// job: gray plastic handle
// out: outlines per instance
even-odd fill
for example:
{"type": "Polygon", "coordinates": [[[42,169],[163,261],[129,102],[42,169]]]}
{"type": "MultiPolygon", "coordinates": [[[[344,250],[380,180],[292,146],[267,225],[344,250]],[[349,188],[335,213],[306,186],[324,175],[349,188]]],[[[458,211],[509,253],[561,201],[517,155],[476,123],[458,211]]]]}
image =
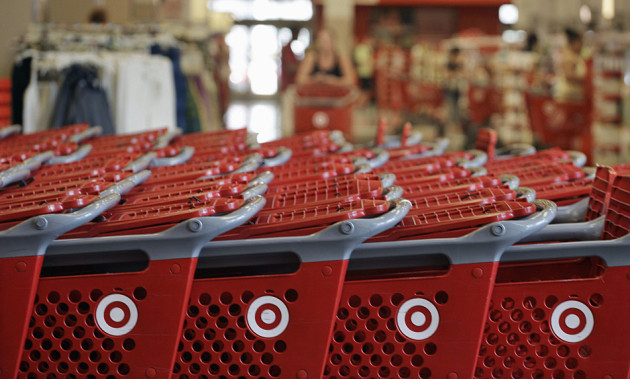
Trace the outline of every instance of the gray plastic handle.
{"type": "Polygon", "coordinates": [[[260,144],[258,142],[258,133],[248,132],[247,131],[246,138],[246,145],[250,147],[252,149],[260,148],[260,144]]]}
{"type": "Polygon", "coordinates": [[[530,202],[534,201],[536,198],[536,192],[534,189],[527,187],[518,187],[513,190],[517,193],[517,198],[521,199],[525,199],[525,201],[530,202]]]}
{"type": "Polygon", "coordinates": [[[17,166],[20,168],[24,168],[32,171],[40,167],[40,166],[54,157],[54,151],[48,151],[41,153],[30,158],[29,158],[17,166]]]}
{"type": "Polygon", "coordinates": [[[575,166],[580,167],[584,167],[587,161],[587,157],[584,153],[577,151],[571,150],[567,152],[571,155],[571,160],[575,166]]]}
{"type": "Polygon", "coordinates": [[[441,254],[447,256],[452,264],[465,264],[495,262],[499,260],[503,251],[514,243],[533,233],[537,232],[550,223],[555,215],[556,207],[555,203],[545,200],[535,200],[534,203],[540,211],[521,220],[513,220],[502,222],[496,222],[485,226],[465,236],[454,238],[397,241],[391,242],[366,243],[362,245],[353,252],[351,261],[358,260],[364,261],[376,258],[407,258],[415,256],[441,254]]]}
{"type": "Polygon", "coordinates": [[[239,168],[231,173],[242,173],[254,171],[260,167],[263,163],[263,159],[261,155],[257,153],[255,153],[246,157],[239,168]]]}
{"type": "Polygon", "coordinates": [[[372,171],[372,167],[369,164],[365,163],[366,164],[361,164],[355,165],[355,170],[353,174],[362,174],[369,173],[372,171]]]}
{"type": "Polygon", "coordinates": [[[352,152],[355,148],[353,144],[348,142],[345,142],[339,146],[341,147],[335,152],[338,153],[347,153],[352,152]]]}
{"type": "Polygon", "coordinates": [[[260,196],[265,194],[268,188],[267,184],[263,183],[257,183],[249,187],[240,194],[241,197],[246,200],[251,198],[255,196],[260,196]]]}
{"type": "Polygon", "coordinates": [[[178,154],[172,157],[168,157],[156,158],[151,162],[150,167],[171,166],[182,164],[190,160],[193,156],[195,152],[195,148],[190,146],[186,146],[181,148],[178,154]]]}
{"type": "Polygon", "coordinates": [[[29,177],[30,174],[30,170],[24,168],[14,167],[13,168],[0,172],[0,188],[3,188],[10,184],[23,180],[29,177]]]}
{"type": "Polygon", "coordinates": [[[150,177],[151,173],[149,170],[144,170],[140,172],[135,174],[111,186],[100,193],[100,197],[102,198],[114,193],[121,195],[123,195],[127,193],[140,184],[146,181],[150,177]]]}
{"type": "Polygon", "coordinates": [[[337,130],[333,130],[329,132],[329,139],[334,143],[340,146],[344,145],[346,142],[345,138],[342,131],[337,130]]]}
{"type": "Polygon", "coordinates": [[[291,149],[285,147],[281,147],[277,149],[277,153],[275,157],[267,158],[263,158],[263,166],[270,167],[281,165],[289,161],[291,157],[293,152],[291,149]]]}
{"type": "Polygon", "coordinates": [[[510,174],[502,174],[498,176],[501,180],[503,185],[509,186],[508,187],[508,188],[514,190],[519,187],[520,182],[520,178],[514,175],[510,174]]]}
{"type": "Polygon", "coordinates": [[[519,241],[519,243],[557,242],[558,241],[586,241],[599,240],[603,231],[605,216],[602,216],[598,218],[590,221],[584,222],[560,224],[552,224],[548,225],[538,232],[527,237],[519,241]]]}
{"type": "MultiPolygon", "coordinates": [[[[389,148],[396,148],[402,146],[402,140],[401,136],[396,135],[394,136],[385,136],[385,140],[382,147],[389,148]]],[[[420,131],[412,131],[406,141],[406,146],[411,146],[419,144],[422,141],[423,135],[420,131]]]]}
{"type": "Polygon", "coordinates": [[[180,128],[175,128],[174,130],[170,130],[158,137],[156,139],[154,143],[154,149],[159,149],[167,147],[173,139],[183,134],[183,130],[180,128]]]}
{"type": "Polygon", "coordinates": [[[265,201],[264,197],[257,196],[250,199],[240,208],[225,215],[195,218],[184,221],[162,232],[154,234],[102,237],[98,237],[86,239],[73,239],[56,241],[49,246],[46,255],[54,255],[69,256],[73,263],[82,258],[77,255],[97,252],[101,253],[114,252],[124,250],[143,250],[151,260],[161,260],[185,258],[194,258],[198,256],[200,250],[209,240],[246,222],[263,208],[265,201]]]}
{"type": "Polygon", "coordinates": [[[377,217],[366,219],[357,219],[338,222],[321,231],[308,236],[298,237],[287,237],[226,241],[217,241],[205,246],[201,252],[202,256],[225,257],[232,259],[236,264],[243,262],[239,256],[243,255],[264,254],[283,252],[292,252],[298,255],[303,263],[347,260],[355,247],[367,239],[392,227],[402,220],[411,208],[411,203],[406,200],[398,199],[393,202],[394,208],[377,217]]]}
{"type": "Polygon", "coordinates": [[[396,185],[384,188],[383,195],[386,201],[392,201],[396,199],[401,198],[404,192],[402,187],[396,185]]]}
{"type": "Polygon", "coordinates": [[[272,182],[274,175],[271,171],[266,171],[261,173],[252,179],[248,184],[249,187],[255,186],[255,185],[260,183],[268,185],[268,184],[272,182]]]}
{"type": "Polygon", "coordinates": [[[17,257],[39,255],[44,254],[47,245],[64,233],[80,226],[90,221],[103,212],[118,204],[121,195],[116,194],[112,194],[104,198],[100,198],[79,210],[68,214],[54,214],[42,215],[31,218],[7,230],[0,232],[0,256],[5,257],[17,257]]]}
{"type": "Polygon", "coordinates": [[[573,223],[583,221],[587,211],[588,207],[589,198],[585,198],[573,204],[565,206],[558,207],[558,211],[553,223],[573,223]]]}
{"type": "Polygon", "coordinates": [[[470,171],[471,175],[471,177],[477,177],[484,176],[488,175],[488,172],[486,168],[484,167],[471,167],[467,169],[470,171]]]}
{"type": "Polygon", "coordinates": [[[520,156],[525,156],[535,154],[536,150],[534,146],[527,144],[520,143],[518,144],[514,144],[503,148],[497,149],[494,157],[498,159],[502,158],[506,158],[520,156]]]}
{"type": "Polygon", "coordinates": [[[78,161],[86,157],[92,150],[92,145],[86,144],[80,146],[76,151],[70,154],[61,156],[54,156],[46,162],[47,165],[58,164],[70,163],[78,161]]]}
{"type": "Polygon", "coordinates": [[[84,141],[101,135],[102,133],[102,127],[98,126],[94,126],[88,128],[82,132],[71,136],[68,140],[71,142],[77,143],[78,144],[84,141]]]}
{"type": "Polygon", "coordinates": [[[464,168],[481,167],[487,163],[488,157],[486,153],[480,150],[473,149],[465,151],[473,156],[470,160],[461,158],[456,160],[456,162],[459,166],[464,168]]]}
{"type": "Polygon", "coordinates": [[[384,188],[394,185],[396,179],[396,175],[392,173],[380,173],[379,176],[381,183],[384,188]]]}
{"type": "Polygon", "coordinates": [[[384,149],[376,148],[372,150],[375,152],[375,156],[371,159],[367,160],[366,164],[367,163],[373,168],[379,167],[382,166],[389,160],[390,156],[389,152],[384,149]]]}
{"type": "Polygon", "coordinates": [[[21,126],[16,124],[17,125],[12,125],[4,127],[0,130],[0,140],[1,140],[15,134],[17,134],[21,132],[21,126]]]}
{"type": "Polygon", "coordinates": [[[593,167],[589,166],[587,167],[582,167],[582,169],[585,174],[585,179],[594,179],[596,174],[596,167],[593,167]]]}
{"type": "Polygon", "coordinates": [[[148,153],[140,157],[127,165],[124,169],[133,171],[135,173],[139,172],[148,168],[153,160],[157,158],[157,154],[154,152],[148,152],[148,153]]]}

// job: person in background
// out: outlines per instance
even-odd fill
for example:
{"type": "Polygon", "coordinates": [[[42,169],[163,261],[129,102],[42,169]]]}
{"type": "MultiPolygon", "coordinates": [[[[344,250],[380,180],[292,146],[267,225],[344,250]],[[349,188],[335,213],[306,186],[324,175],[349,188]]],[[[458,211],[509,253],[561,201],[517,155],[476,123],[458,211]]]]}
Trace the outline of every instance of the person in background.
{"type": "MultiPolygon", "coordinates": [[[[444,92],[446,103],[448,110],[448,121],[451,126],[460,126],[460,122],[459,101],[461,96],[460,83],[462,78],[463,66],[461,59],[461,50],[456,45],[449,50],[446,65],[446,82],[444,92]]],[[[445,132],[444,127],[441,127],[439,131],[440,136],[444,136],[445,132]]]]}
{"type": "Polygon", "coordinates": [[[564,31],[567,39],[567,45],[562,52],[560,69],[558,73],[558,78],[555,90],[555,98],[559,100],[580,100],[583,96],[583,87],[587,69],[585,61],[582,55],[582,51],[583,45],[582,36],[574,30],[568,29],[564,31]]]}
{"type": "Polygon", "coordinates": [[[298,37],[299,29],[295,28],[291,28],[292,36],[291,40],[281,48],[281,88],[282,91],[286,90],[289,86],[295,82],[296,77],[300,61],[291,48],[291,44],[296,41],[298,37]]]}
{"type": "Polygon", "coordinates": [[[341,52],[337,51],[333,34],[330,30],[322,29],[317,33],[315,41],[315,48],[307,52],[305,57],[298,68],[296,79],[296,84],[325,83],[335,85],[339,85],[352,86],[356,84],[356,74],[349,56],[341,52]]]}

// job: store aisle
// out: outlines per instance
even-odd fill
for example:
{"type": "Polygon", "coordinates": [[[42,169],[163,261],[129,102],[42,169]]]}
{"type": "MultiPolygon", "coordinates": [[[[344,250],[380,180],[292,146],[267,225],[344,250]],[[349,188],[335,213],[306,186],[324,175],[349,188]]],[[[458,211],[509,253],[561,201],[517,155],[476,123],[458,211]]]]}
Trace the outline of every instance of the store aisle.
{"type": "Polygon", "coordinates": [[[279,100],[238,100],[232,101],[226,113],[225,122],[228,129],[238,129],[246,126],[250,132],[258,134],[258,142],[265,142],[280,138],[282,134],[281,131],[281,113],[279,100]]]}

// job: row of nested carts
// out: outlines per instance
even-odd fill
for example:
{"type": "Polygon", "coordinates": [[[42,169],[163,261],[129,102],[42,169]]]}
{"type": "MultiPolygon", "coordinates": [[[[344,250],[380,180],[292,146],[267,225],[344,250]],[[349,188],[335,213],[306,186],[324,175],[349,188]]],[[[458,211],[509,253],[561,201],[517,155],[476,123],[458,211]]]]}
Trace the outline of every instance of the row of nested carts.
{"type": "Polygon", "coordinates": [[[629,374],[630,260],[630,173],[627,166],[584,168],[584,154],[556,149],[536,151],[526,145],[495,150],[496,132],[481,130],[476,150],[445,152],[446,141],[424,142],[419,135],[379,136],[373,148],[351,146],[338,131],[315,131],[258,145],[245,130],[181,135],[160,130],[132,135],[100,136],[99,127],[75,125],[24,136],[16,126],[0,129],[0,370],[2,378],[446,378],[627,378],[629,374]]]}

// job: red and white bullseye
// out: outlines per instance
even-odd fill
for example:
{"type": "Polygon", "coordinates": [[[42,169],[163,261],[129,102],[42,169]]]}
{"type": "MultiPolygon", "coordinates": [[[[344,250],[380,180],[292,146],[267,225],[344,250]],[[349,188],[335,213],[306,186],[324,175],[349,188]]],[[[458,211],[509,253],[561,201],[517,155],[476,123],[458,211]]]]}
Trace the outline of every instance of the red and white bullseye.
{"type": "Polygon", "coordinates": [[[439,325],[439,313],[436,307],[428,300],[419,298],[409,300],[402,304],[397,315],[397,325],[400,332],[405,336],[413,340],[423,340],[429,338],[436,332],[439,325]]]}
{"type": "Polygon", "coordinates": [[[119,294],[112,294],[103,298],[99,303],[96,309],[95,316],[96,322],[99,328],[105,333],[114,336],[121,336],[130,332],[135,326],[138,320],[138,310],[134,303],[129,297],[119,294]]]}
{"type": "Polygon", "coordinates": [[[592,313],[588,306],[581,302],[573,300],[569,300],[562,303],[557,306],[552,313],[551,318],[551,327],[554,334],[561,340],[565,342],[572,343],[580,342],[587,338],[592,332],[594,325],[594,318],[592,313]]]}
{"type": "Polygon", "coordinates": [[[249,307],[247,314],[247,321],[252,332],[261,337],[268,338],[272,338],[282,334],[288,325],[289,321],[289,314],[288,309],[284,303],[278,298],[271,296],[262,296],[253,301],[249,307]]]}

